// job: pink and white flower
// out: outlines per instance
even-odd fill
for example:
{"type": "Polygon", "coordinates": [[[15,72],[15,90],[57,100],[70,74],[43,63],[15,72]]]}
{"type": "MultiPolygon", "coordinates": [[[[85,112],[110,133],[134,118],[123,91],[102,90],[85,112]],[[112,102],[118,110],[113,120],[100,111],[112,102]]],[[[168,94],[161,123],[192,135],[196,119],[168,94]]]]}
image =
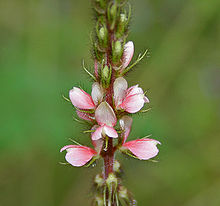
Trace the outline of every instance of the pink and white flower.
{"type": "Polygon", "coordinates": [[[114,99],[115,105],[117,110],[124,110],[130,113],[135,113],[139,111],[144,105],[145,103],[149,103],[149,99],[145,96],[143,90],[137,85],[133,86],[129,88],[128,87],[127,81],[122,77],[120,77],[115,80],[113,88],[114,90],[114,99]]]}
{"type": "Polygon", "coordinates": [[[62,152],[65,150],[67,151],[65,158],[67,162],[74,166],[79,167],[84,165],[90,161],[93,157],[97,155],[97,152],[91,148],[85,146],[73,145],[69,145],[65,146],[59,151],[62,152]]]}
{"type": "Polygon", "coordinates": [[[92,137],[91,135],[92,140],[97,140],[103,138],[101,137],[106,135],[113,138],[117,138],[118,137],[118,133],[117,132],[114,128],[117,122],[116,116],[113,110],[110,105],[106,102],[102,102],[97,108],[95,112],[95,116],[96,120],[99,125],[99,128],[98,126],[93,134],[92,132],[92,137]]]}
{"type": "Polygon", "coordinates": [[[146,138],[140,139],[135,140],[126,142],[127,138],[128,137],[131,130],[132,120],[132,118],[126,115],[119,120],[120,126],[123,131],[122,136],[123,138],[121,150],[124,151],[129,151],[139,159],[144,160],[150,159],[151,158],[157,155],[159,151],[156,146],[157,144],[161,144],[159,141],[151,139],[146,138]]]}
{"type": "Polygon", "coordinates": [[[150,159],[154,157],[158,154],[159,151],[157,147],[157,144],[161,144],[159,141],[151,139],[145,138],[141,139],[139,139],[127,142],[122,145],[121,149],[124,150],[128,150],[139,159],[142,160],[146,160],[150,159]]]}
{"type": "MultiPolygon", "coordinates": [[[[92,92],[91,96],[83,90],[79,88],[75,87],[69,92],[69,96],[72,103],[75,107],[80,109],[85,110],[95,109],[98,104],[102,101],[104,92],[102,87],[100,86],[98,82],[94,82],[92,86],[92,92]]],[[[82,119],[89,121],[91,121],[93,117],[89,114],[85,112],[81,111],[77,111],[77,115],[82,119]]]]}

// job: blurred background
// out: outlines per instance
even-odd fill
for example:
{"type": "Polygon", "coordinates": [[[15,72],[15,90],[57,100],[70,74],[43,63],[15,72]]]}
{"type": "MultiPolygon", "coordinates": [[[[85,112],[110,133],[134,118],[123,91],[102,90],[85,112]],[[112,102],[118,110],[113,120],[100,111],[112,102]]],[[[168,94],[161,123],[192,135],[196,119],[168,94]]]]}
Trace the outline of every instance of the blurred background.
{"type": "MultiPolygon", "coordinates": [[[[71,143],[67,138],[72,138],[84,144],[91,145],[88,142],[89,136],[82,134],[84,127],[73,121],[72,117],[74,113],[72,106],[62,98],[62,95],[68,96],[68,92],[72,87],[81,85],[86,91],[90,92],[91,83],[82,69],[81,63],[83,58],[92,69],[93,64],[90,58],[90,36],[93,25],[90,0],[0,0],[0,93],[0,206],[62,206],[89,205],[91,196],[92,178],[101,168],[101,164],[94,168],[76,168],[58,164],[64,161],[64,154],[59,153],[59,149],[63,146],[71,143]]],[[[139,161],[128,158],[123,158],[118,154],[125,171],[124,183],[134,194],[140,206],[148,205],[153,206],[220,206],[220,152],[220,11],[220,0],[204,0],[132,0],[133,14],[130,35],[128,39],[135,42],[136,56],[148,47],[150,55],[128,77],[130,86],[139,82],[141,87],[149,90],[147,94],[151,101],[152,110],[145,115],[136,116],[129,140],[150,134],[154,138],[162,142],[157,163],[139,161]]]]}

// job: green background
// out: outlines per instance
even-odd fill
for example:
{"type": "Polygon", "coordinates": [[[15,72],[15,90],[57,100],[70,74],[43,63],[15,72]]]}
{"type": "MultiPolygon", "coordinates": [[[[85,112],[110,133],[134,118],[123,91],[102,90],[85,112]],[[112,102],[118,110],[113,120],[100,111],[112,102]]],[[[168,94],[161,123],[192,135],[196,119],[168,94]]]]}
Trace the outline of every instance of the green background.
{"type": "MultiPolygon", "coordinates": [[[[73,121],[72,117],[74,113],[73,107],[62,98],[62,94],[68,96],[68,92],[72,87],[81,85],[86,91],[90,92],[91,83],[82,69],[81,63],[83,58],[92,69],[90,36],[94,25],[91,8],[90,0],[0,0],[0,111],[0,206],[62,206],[89,205],[91,196],[92,178],[101,168],[101,164],[94,168],[76,168],[58,164],[64,161],[64,154],[59,153],[59,148],[70,143],[67,139],[71,137],[84,144],[90,145],[89,137],[81,132],[85,128],[73,121]]],[[[130,34],[128,40],[135,41],[135,56],[149,47],[149,58],[145,58],[141,64],[128,76],[129,85],[139,83],[141,87],[147,90],[152,110],[145,115],[139,115],[135,117],[133,129],[129,139],[145,136],[149,134],[154,138],[162,142],[158,159],[160,163],[153,163],[121,157],[124,170],[124,183],[135,195],[139,206],[208,206],[220,206],[220,151],[220,4],[220,0],[132,0],[133,12],[130,34]]]]}

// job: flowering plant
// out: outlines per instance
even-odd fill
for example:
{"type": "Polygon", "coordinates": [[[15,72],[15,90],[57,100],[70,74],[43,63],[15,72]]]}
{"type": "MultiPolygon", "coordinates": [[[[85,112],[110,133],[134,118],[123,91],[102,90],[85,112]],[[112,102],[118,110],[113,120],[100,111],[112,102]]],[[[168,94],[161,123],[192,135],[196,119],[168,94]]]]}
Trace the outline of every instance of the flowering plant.
{"type": "Polygon", "coordinates": [[[154,157],[158,154],[157,144],[161,144],[157,140],[145,138],[127,141],[132,125],[132,115],[139,112],[144,112],[143,107],[150,102],[142,89],[137,85],[129,87],[127,82],[124,77],[137,63],[143,59],[147,52],[147,50],[143,55],[139,55],[138,59],[132,64],[130,64],[134,53],[134,45],[132,41],[127,41],[128,29],[131,13],[130,5],[124,0],[93,0],[93,5],[95,12],[96,22],[95,35],[93,43],[94,71],[90,72],[84,67],[85,70],[93,80],[91,96],[80,88],[74,87],[69,92],[69,98],[74,107],[79,118],[86,122],[89,122],[91,126],[87,132],[91,133],[90,138],[94,148],[80,145],[68,145],[63,147],[60,151],[66,151],[66,161],[73,166],[78,167],[91,164],[99,159],[104,159],[104,169],[102,173],[97,175],[94,182],[97,189],[93,200],[92,205],[103,206],[136,205],[130,192],[123,186],[119,177],[120,169],[120,164],[115,158],[116,151],[120,151],[125,154],[141,160],[148,160],[154,157]]]}

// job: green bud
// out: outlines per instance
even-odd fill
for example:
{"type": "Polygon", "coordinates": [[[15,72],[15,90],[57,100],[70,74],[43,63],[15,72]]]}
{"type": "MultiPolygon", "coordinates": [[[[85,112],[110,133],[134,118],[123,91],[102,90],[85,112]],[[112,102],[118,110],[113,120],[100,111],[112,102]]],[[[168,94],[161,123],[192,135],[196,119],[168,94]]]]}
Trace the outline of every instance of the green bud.
{"type": "Polygon", "coordinates": [[[110,174],[109,174],[108,178],[106,180],[106,184],[109,186],[113,184],[116,184],[116,186],[118,181],[116,176],[112,173],[110,174]]]}
{"type": "Polygon", "coordinates": [[[95,184],[97,184],[98,187],[102,187],[104,184],[104,180],[102,176],[103,175],[97,174],[94,180],[95,184]]]}
{"type": "Polygon", "coordinates": [[[121,167],[119,162],[116,160],[114,161],[113,170],[118,173],[120,172],[120,167],[121,167]]]}
{"type": "Polygon", "coordinates": [[[94,200],[94,201],[93,205],[96,206],[104,206],[104,202],[103,197],[99,196],[96,196],[94,200]]]}
{"type": "Polygon", "coordinates": [[[107,31],[105,20],[104,22],[103,18],[100,18],[97,23],[96,28],[97,35],[99,42],[100,47],[102,48],[106,48],[108,43],[108,29],[107,31]]]}
{"type": "Polygon", "coordinates": [[[107,13],[108,20],[110,24],[110,29],[113,30],[115,26],[117,17],[118,15],[118,4],[116,3],[110,3],[108,8],[107,13]]]}
{"type": "Polygon", "coordinates": [[[101,79],[102,77],[101,81],[102,79],[102,85],[104,88],[108,88],[108,87],[110,83],[112,70],[110,66],[110,68],[106,65],[102,70],[101,79]]]}
{"type": "Polygon", "coordinates": [[[128,199],[129,197],[128,191],[127,188],[123,187],[125,186],[120,186],[119,189],[118,194],[119,192],[119,197],[123,199],[128,199]]]}
{"type": "Polygon", "coordinates": [[[123,53],[122,45],[120,41],[115,41],[117,42],[113,42],[112,49],[112,60],[114,64],[117,64],[121,58],[123,53]]]}

